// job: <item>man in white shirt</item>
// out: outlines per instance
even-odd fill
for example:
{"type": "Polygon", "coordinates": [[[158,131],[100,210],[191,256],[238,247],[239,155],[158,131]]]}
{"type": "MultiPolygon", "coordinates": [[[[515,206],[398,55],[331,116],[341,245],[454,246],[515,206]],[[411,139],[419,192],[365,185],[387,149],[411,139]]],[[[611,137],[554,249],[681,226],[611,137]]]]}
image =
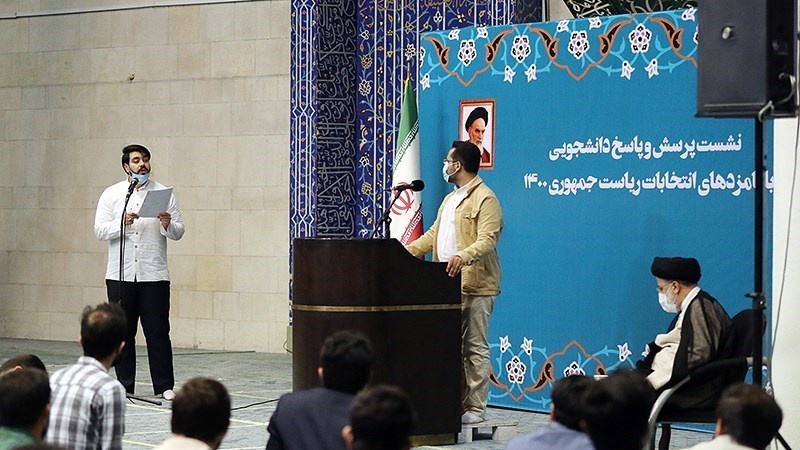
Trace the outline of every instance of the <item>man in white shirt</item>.
{"type": "Polygon", "coordinates": [[[477,146],[467,141],[454,141],[443,163],[442,176],[447,182],[455,184],[455,189],[444,198],[432,227],[421,237],[405,248],[417,257],[432,252],[434,261],[447,263],[446,270],[452,278],[461,273],[462,309],[462,358],[463,362],[462,423],[469,424],[483,422],[488,399],[490,364],[490,351],[488,343],[488,322],[497,296],[500,292],[501,273],[497,245],[503,228],[502,209],[494,192],[486,185],[478,174],[482,154],[477,146]]]}
{"type": "Polygon", "coordinates": [[[180,392],[176,394],[172,406],[171,428],[173,435],[154,450],[216,450],[220,445],[229,427],[231,411],[231,402],[227,389],[219,382],[208,378],[196,377],[182,385],[180,392]]]}
{"type": "Polygon", "coordinates": [[[129,394],[134,394],[136,369],[135,338],[140,317],[147,345],[150,370],[155,395],[160,393],[167,401],[174,398],[174,375],[171,343],[169,335],[170,279],[167,264],[167,239],[178,240],[184,235],[185,229],[175,195],[170,193],[168,207],[155,217],[140,217],[138,213],[149,192],[168,188],[150,179],[151,166],[149,149],[141,145],[134,144],[124,147],[122,153],[122,166],[128,178],[108,187],[98,201],[94,227],[97,239],[109,241],[108,263],[105,277],[108,301],[121,303],[128,320],[126,344],[116,368],[117,378],[129,394]],[[120,263],[120,245],[124,240],[123,255],[120,263]],[[120,232],[124,225],[124,235],[120,232]]]}
{"type": "Polygon", "coordinates": [[[782,424],[782,411],[773,398],[757,385],[738,384],[730,387],[724,392],[716,408],[717,419],[715,433],[715,437],[712,441],[701,443],[685,450],[739,450],[764,449],[776,436],[782,424]]]}

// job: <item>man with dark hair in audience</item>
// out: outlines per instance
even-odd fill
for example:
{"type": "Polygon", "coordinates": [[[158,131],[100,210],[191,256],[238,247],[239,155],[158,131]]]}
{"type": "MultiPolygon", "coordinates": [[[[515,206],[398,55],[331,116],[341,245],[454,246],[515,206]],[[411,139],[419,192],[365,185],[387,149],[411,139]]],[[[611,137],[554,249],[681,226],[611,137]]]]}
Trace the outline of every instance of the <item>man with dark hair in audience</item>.
{"type": "Polygon", "coordinates": [[[122,448],[121,440],[124,430],[126,392],[122,385],[108,373],[125,346],[126,322],[125,314],[120,304],[104,303],[94,308],[87,306],[82,313],[80,343],[83,348],[83,354],[74,365],[57,371],[50,380],[52,392],[50,421],[46,441],[70,450],[118,450],[122,448]]]}
{"type": "Polygon", "coordinates": [[[356,396],[350,409],[350,423],[341,430],[348,450],[407,450],[411,449],[410,436],[416,423],[416,413],[407,395],[400,388],[386,385],[379,385],[364,390],[356,396]]]}
{"type": "Polygon", "coordinates": [[[27,368],[35,368],[45,372],[47,374],[46,366],[38,356],[31,354],[22,354],[13,357],[5,361],[0,367],[0,376],[12,371],[27,368]]]}
{"type": "Polygon", "coordinates": [[[339,331],[326,339],[321,350],[320,358],[321,364],[317,374],[325,387],[290,393],[281,397],[267,427],[269,438],[266,446],[267,450],[345,450],[345,444],[340,431],[349,421],[348,411],[355,395],[359,391],[369,382],[372,372],[372,346],[368,339],[360,333],[349,331],[339,331]]]}
{"type": "Polygon", "coordinates": [[[218,448],[227,432],[230,421],[231,409],[231,400],[225,387],[217,381],[208,378],[196,377],[183,384],[172,403],[172,409],[171,428],[173,435],[160,445],[156,450],[214,450],[218,448]]]}
{"type": "Polygon", "coordinates": [[[583,415],[583,396],[594,381],[590,377],[574,375],[562,379],[555,382],[551,391],[550,420],[550,426],[538,429],[537,431],[512,438],[507,445],[506,450],[547,450],[551,449],[568,450],[595,450],[589,437],[581,428],[581,422],[583,415]]]}
{"type": "Polygon", "coordinates": [[[647,438],[649,413],[654,400],[655,393],[642,374],[627,370],[622,370],[590,385],[584,397],[584,415],[585,427],[593,443],[596,450],[640,450],[647,438]]]}
{"type": "Polygon", "coordinates": [[[737,384],[726,389],[719,402],[716,409],[717,420],[716,424],[715,437],[712,441],[696,445],[690,450],[762,450],[775,438],[782,424],[782,412],[776,401],[758,385],[737,384]]]}
{"type": "Polygon", "coordinates": [[[0,378],[0,450],[9,450],[41,441],[47,427],[50,408],[50,397],[51,391],[47,374],[41,370],[33,368],[23,368],[18,370],[13,370],[0,378]]]}

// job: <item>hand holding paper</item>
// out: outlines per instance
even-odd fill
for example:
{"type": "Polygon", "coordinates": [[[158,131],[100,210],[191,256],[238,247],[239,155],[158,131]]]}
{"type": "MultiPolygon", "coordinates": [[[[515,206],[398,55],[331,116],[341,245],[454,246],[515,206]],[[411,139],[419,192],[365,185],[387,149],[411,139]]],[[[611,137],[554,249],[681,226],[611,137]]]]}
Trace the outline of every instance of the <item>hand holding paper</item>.
{"type": "Polygon", "coordinates": [[[154,190],[148,191],[143,203],[138,212],[139,217],[148,217],[159,218],[160,213],[167,211],[173,188],[168,188],[161,190],[154,190]]]}

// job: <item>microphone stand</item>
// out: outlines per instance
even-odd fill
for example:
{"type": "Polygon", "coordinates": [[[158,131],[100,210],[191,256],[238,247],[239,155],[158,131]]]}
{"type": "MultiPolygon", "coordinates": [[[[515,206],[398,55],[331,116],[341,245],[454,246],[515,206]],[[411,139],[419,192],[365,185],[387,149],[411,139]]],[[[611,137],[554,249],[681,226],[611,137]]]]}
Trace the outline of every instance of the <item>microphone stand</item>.
{"type": "MultiPolygon", "coordinates": [[[[119,282],[119,303],[121,307],[123,304],[124,282],[125,227],[125,214],[130,198],[137,183],[133,181],[125,198],[120,225],[120,247],[118,280],[119,282]]],[[[153,400],[140,397],[126,392],[126,399],[134,400],[158,406],[162,405],[162,401],[153,400]]]]}
{"type": "Polygon", "coordinates": [[[120,223],[120,239],[119,262],[118,280],[119,282],[119,304],[122,305],[123,301],[123,294],[124,290],[123,286],[124,278],[125,230],[125,213],[132,193],[137,183],[133,181],[130,186],[126,196],[122,211],[120,223]]]}
{"type": "MultiPolygon", "coordinates": [[[[754,192],[755,196],[754,201],[754,291],[744,295],[751,299],[751,308],[753,312],[753,337],[752,350],[753,354],[752,373],[752,384],[761,387],[763,378],[762,372],[763,360],[763,339],[766,304],[766,295],[764,291],[764,210],[765,191],[764,180],[766,167],[764,147],[764,125],[765,113],[771,105],[767,104],[759,113],[755,121],[755,150],[754,165],[755,181],[754,192]]],[[[791,450],[790,445],[778,431],[775,437],[785,449],[791,450]]]]}
{"type": "Polygon", "coordinates": [[[400,190],[395,190],[396,193],[393,198],[389,205],[385,210],[379,220],[376,224],[374,229],[370,237],[371,239],[375,237],[381,224],[385,223],[385,230],[384,239],[391,239],[391,231],[390,227],[392,220],[390,216],[392,207],[399,198],[402,191],[400,190]]]}

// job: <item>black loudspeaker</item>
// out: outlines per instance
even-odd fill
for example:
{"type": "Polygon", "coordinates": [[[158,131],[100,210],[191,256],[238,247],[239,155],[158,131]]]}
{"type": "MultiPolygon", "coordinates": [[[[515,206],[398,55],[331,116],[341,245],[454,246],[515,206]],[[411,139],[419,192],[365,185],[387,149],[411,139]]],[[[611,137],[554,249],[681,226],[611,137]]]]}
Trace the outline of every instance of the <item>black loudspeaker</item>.
{"type": "Polygon", "coordinates": [[[774,107],[764,114],[769,117],[792,117],[797,115],[797,99],[795,94],[797,67],[796,47],[797,37],[797,0],[700,0],[698,4],[698,117],[757,117],[764,106],[771,101],[774,107]]]}

